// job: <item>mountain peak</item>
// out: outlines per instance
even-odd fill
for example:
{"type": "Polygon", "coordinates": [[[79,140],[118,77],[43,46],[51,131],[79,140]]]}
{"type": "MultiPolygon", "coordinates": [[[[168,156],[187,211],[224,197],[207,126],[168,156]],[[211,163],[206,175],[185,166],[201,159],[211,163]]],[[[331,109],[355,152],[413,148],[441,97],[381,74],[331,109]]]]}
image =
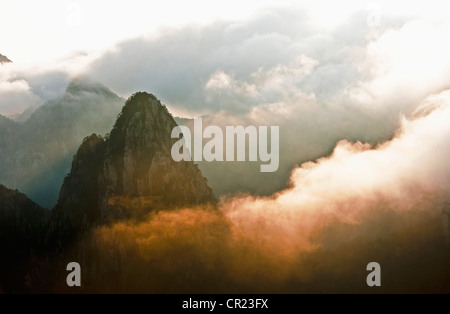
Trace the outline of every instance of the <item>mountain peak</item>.
{"type": "Polygon", "coordinates": [[[127,105],[139,102],[140,101],[146,101],[150,100],[159,101],[156,96],[150,93],[144,92],[136,92],[128,98],[125,105],[127,105]]]}
{"type": "Polygon", "coordinates": [[[172,117],[172,114],[168,110],[165,105],[162,105],[159,99],[154,95],[150,93],[144,92],[136,92],[128,98],[122,111],[121,115],[127,116],[131,113],[139,112],[146,113],[152,115],[158,114],[172,117]]]}
{"type": "Polygon", "coordinates": [[[136,213],[145,214],[153,210],[166,209],[203,204],[215,204],[217,199],[196,165],[190,161],[175,162],[171,156],[171,148],[177,139],[171,139],[171,131],[177,125],[172,116],[154,95],[143,92],[139,92],[132,95],[126,102],[110,134],[103,138],[93,134],[84,140],[73,160],[71,173],[64,180],[57,207],[76,213],[76,225],[116,219],[134,217],[136,213]]]}
{"type": "Polygon", "coordinates": [[[66,89],[66,94],[73,95],[78,95],[84,92],[90,93],[101,94],[113,94],[115,95],[112,91],[102,84],[98,82],[93,81],[90,79],[84,77],[80,77],[72,80],[69,84],[66,89]]]}
{"type": "Polygon", "coordinates": [[[0,64],[7,63],[11,63],[12,61],[5,56],[1,54],[0,55],[0,64]]]}

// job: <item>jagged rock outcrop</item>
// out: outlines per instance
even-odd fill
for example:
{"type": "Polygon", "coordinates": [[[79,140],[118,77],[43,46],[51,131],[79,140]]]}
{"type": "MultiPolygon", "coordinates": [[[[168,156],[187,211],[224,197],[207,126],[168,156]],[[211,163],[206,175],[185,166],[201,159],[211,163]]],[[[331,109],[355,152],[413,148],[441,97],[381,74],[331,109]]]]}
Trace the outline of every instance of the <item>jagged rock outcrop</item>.
{"type": "Polygon", "coordinates": [[[1,54],[0,55],[0,64],[7,63],[11,63],[12,61],[5,56],[1,54]]]}
{"type": "Polygon", "coordinates": [[[103,138],[94,134],[85,138],[73,160],[71,173],[65,178],[56,209],[59,214],[84,229],[94,223],[139,216],[155,210],[209,203],[214,205],[217,199],[196,165],[189,161],[175,162],[171,156],[171,147],[178,139],[171,139],[171,131],[177,125],[171,115],[155,96],[145,93],[136,93],[127,100],[110,134],[103,138]]]}

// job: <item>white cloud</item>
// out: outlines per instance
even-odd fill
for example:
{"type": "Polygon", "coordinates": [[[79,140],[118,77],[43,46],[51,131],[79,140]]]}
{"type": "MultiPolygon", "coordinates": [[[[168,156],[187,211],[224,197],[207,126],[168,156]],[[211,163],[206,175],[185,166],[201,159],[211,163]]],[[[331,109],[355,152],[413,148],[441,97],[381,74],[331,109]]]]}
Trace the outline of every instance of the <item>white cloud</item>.
{"type": "Polygon", "coordinates": [[[2,45],[3,53],[10,56],[15,62],[22,63],[55,61],[61,56],[76,50],[98,51],[106,49],[121,41],[132,37],[158,35],[161,27],[179,27],[183,25],[195,23],[201,25],[207,24],[219,19],[244,19],[259,9],[266,7],[272,1],[250,0],[245,2],[233,0],[219,2],[215,1],[195,0],[187,2],[174,0],[158,1],[149,1],[131,0],[124,2],[73,0],[60,1],[54,0],[44,0],[39,3],[25,0],[18,0],[10,2],[2,1],[0,5],[0,29],[4,30],[2,34],[2,45]]]}
{"type": "Polygon", "coordinates": [[[351,97],[358,102],[364,104],[382,106],[415,106],[429,94],[437,92],[449,86],[450,82],[450,43],[446,40],[450,35],[450,24],[440,24],[436,25],[420,21],[413,21],[407,23],[399,29],[394,29],[386,31],[367,45],[365,58],[360,61],[360,69],[367,78],[357,83],[355,88],[350,90],[351,97]]]}
{"type": "Polygon", "coordinates": [[[222,71],[216,71],[210,78],[207,83],[205,87],[207,89],[219,89],[228,88],[231,86],[232,80],[231,76],[222,71]]]}
{"type": "Polygon", "coordinates": [[[313,248],[313,233],[326,227],[336,219],[347,224],[359,224],[371,212],[421,210],[439,216],[444,209],[448,211],[450,183],[450,166],[448,162],[450,129],[450,90],[437,95],[432,96],[422,105],[427,106],[432,102],[438,101],[441,105],[413,119],[404,119],[397,137],[376,147],[358,142],[354,143],[344,140],[338,143],[330,156],[306,163],[294,169],[291,176],[291,187],[268,197],[257,197],[251,196],[237,197],[224,201],[224,207],[228,217],[238,229],[253,236],[269,246],[279,243],[283,243],[296,254],[301,250],[313,248]],[[429,202],[435,202],[432,207],[429,202]]]}
{"type": "Polygon", "coordinates": [[[31,89],[30,88],[28,84],[25,80],[21,79],[22,80],[6,81],[0,81],[0,94],[4,93],[13,92],[27,92],[31,89]]]}
{"type": "Polygon", "coordinates": [[[64,91],[70,79],[84,74],[86,70],[86,66],[99,56],[95,54],[89,55],[82,52],[74,52],[56,62],[49,63],[21,64],[16,62],[0,65],[0,114],[8,116],[12,116],[17,115],[29,108],[37,108],[46,101],[60,97],[64,91]]]}
{"type": "Polygon", "coordinates": [[[30,106],[36,106],[42,104],[43,101],[37,95],[33,94],[27,81],[20,79],[9,81],[0,81],[0,113],[8,117],[18,113],[22,112],[30,106]]]}

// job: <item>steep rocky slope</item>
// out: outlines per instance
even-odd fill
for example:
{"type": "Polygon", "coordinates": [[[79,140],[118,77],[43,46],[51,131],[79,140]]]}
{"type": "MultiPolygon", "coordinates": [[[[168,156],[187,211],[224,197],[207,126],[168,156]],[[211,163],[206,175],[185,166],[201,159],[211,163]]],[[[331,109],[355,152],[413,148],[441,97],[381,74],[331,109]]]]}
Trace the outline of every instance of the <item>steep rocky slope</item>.
{"type": "Polygon", "coordinates": [[[64,180],[55,212],[75,228],[87,228],[94,223],[127,218],[144,216],[148,211],[210,203],[215,204],[216,200],[213,192],[198,168],[193,162],[175,162],[170,155],[171,148],[177,139],[171,139],[171,131],[177,124],[167,110],[154,95],[143,93],[137,93],[128,99],[111,132],[104,138],[95,134],[85,138],[73,160],[71,173],[64,180]]]}

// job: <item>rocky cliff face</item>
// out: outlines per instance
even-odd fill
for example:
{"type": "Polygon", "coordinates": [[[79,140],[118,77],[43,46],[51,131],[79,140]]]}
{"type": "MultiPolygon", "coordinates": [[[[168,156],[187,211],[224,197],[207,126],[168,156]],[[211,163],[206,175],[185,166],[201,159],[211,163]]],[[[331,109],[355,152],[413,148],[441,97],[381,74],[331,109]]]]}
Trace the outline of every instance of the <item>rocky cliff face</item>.
{"type": "Polygon", "coordinates": [[[103,137],[94,134],[84,139],[73,159],[71,173],[65,179],[61,189],[58,203],[54,209],[53,214],[52,225],[56,232],[56,237],[61,238],[66,236],[70,238],[82,225],[85,230],[91,226],[92,222],[97,222],[100,218],[98,204],[98,184],[99,168],[103,160],[105,143],[103,137]]]}
{"type": "Polygon", "coordinates": [[[198,168],[193,162],[174,162],[170,153],[172,145],[177,139],[171,139],[171,131],[177,124],[167,110],[154,95],[144,93],[137,93],[128,99],[110,134],[103,138],[94,134],[84,140],[73,160],[71,173],[64,180],[57,206],[56,211],[83,229],[93,223],[140,216],[154,210],[196,205],[208,203],[215,204],[216,200],[213,192],[198,168]]]}

